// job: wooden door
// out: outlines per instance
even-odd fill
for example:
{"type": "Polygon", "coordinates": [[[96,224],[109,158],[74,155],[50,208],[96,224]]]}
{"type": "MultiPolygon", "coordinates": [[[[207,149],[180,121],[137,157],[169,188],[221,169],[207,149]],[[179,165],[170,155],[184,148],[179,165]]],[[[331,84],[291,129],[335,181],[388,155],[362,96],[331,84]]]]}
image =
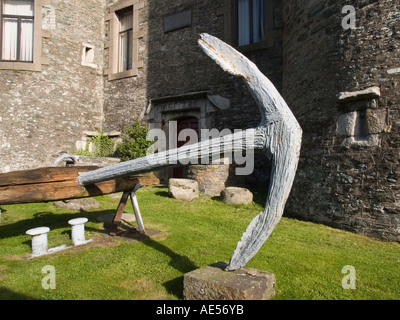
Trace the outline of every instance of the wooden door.
{"type": "MultiPolygon", "coordinates": [[[[194,117],[187,117],[185,118],[181,118],[177,120],[177,136],[178,138],[180,132],[185,129],[191,129],[195,130],[198,134],[199,121],[198,118],[194,117]]],[[[176,178],[184,178],[184,166],[181,166],[173,168],[173,177],[176,178]]],[[[177,141],[177,147],[180,147],[189,142],[189,136],[186,141],[177,141]]]]}

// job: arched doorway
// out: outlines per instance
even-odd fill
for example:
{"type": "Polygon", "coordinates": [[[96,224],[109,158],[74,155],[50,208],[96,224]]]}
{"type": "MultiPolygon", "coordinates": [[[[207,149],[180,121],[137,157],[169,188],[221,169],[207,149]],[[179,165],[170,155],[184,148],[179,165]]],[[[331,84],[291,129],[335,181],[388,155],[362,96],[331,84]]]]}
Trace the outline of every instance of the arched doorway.
{"type": "MultiPolygon", "coordinates": [[[[199,131],[199,119],[195,117],[181,117],[183,118],[176,119],[177,123],[177,134],[176,136],[178,137],[180,132],[185,129],[191,129],[197,132],[198,135],[199,131]]],[[[184,166],[181,166],[173,168],[173,177],[176,178],[183,178],[184,176],[184,166]]],[[[180,147],[189,142],[189,137],[184,141],[176,141],[177,148],[178,147],[180,147]]]]}

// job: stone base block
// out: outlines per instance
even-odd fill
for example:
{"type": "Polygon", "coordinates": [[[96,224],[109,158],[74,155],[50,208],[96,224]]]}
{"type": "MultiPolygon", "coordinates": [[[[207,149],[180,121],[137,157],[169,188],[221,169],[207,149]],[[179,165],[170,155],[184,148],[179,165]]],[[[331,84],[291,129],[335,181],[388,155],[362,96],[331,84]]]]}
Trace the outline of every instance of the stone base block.
{"type": "Polygon", "coordinates": [[[273,298],[275,294],[275,284],[276,282],[274,274],[259,270],[245,267],[234,271],[223,271],[228,264],[224,262],[220,262],[193,271],[184,275],[184,300],[269,300],[273,298]]]}
{"type": "Polygon", "coordinates": [[[184,201],[190,202],[199,197],[199,189],[198,182],[190,179],[184,179],[172,178],[170,179],[169,180],[169,186],[168,190],[171,196],[176,199],[184,201]]]}
{"type": "Polygon", "coordinates": [[[223,202],[227,204],[237,204],[235,205],[244,204],[250,204],[253,200],[253,195],[249,190],[245,188],[233,187],[226,187],[221,193],[221,197],[223,202]]]}

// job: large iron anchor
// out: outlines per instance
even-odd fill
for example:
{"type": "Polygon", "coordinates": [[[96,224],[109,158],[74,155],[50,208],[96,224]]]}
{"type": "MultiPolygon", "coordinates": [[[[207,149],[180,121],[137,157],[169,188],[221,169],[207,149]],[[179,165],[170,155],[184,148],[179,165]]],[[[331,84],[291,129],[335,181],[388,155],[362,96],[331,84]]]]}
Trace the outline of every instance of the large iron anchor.
{"type": "Polygon", "coordinates": [[[250,259],[256,254],[272,232],[282,217],[285,205],[291,190],[296,172],[300,154],[302,131],[296,119],[282,97],[274,86],[266,76],[260,72],[256,65],[243,55],[233,48],[219,39],[208,34],[201,34],[199,44],[205,53],[227,72],[244,80],[259,108],[261,115],[261,122],[256,128],[195,144],[161,152],[92,171],[80,173],[77,181],[83,185],[155,170],[176,165],[181,161],[185,164],[196,158],[213,157],[224,154],[228,151],[236,152],[241,150],[258,149],[262,150],[272,163],[269,188],[265,207],[251,222],[239,241],[227,267],[226,270],[235,270],[245,266],[250,259]]]}

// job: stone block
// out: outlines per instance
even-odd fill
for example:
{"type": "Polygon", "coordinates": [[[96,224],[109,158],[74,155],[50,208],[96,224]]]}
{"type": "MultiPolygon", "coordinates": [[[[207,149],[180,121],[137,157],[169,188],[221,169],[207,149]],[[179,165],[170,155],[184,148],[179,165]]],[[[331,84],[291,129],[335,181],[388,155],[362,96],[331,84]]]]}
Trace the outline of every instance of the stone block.
{"type": "Polygon", "coordinates": [[[83,199],[78,199],[64,200],[56,201],[55,200],[54,205],[59,208],[64,208],[70,210],[84,211],[88,211],[99,208],[100,204],[98,201],[92,198],[81,198],[83,199]]]}
{"type": "Polygon", "coordinates": [[[387,120],[387,110],[377,110],[369,109],[367,110],[366,111],[366,125],[368,133],[369,134],[378,134],[384,132],[388,132],[390,131],[390,127],[387,120]]]}
{"type": "Polygon", "coordinates": [[[339,95],[339,102],[344,103],[352,101],[354,101],[366,99],[375,99],[380,97],[381,93],[380,88],[378,87],[371,87],[366,89],[358,91],[350,92],[341,92],[339,95]]]}
{"type": "Polygon", "coordinates": [[[265,271],[246,267],[233,271],[223,271],[228,264],[224,262],[220,262],[193,271],[184,275],[184,300],[269,300],[273,298],[275,294],[275,286],[276,282],[274,274],[269,273],[265,271]]]}
{"type": "Polygon", "coordinates": [[[387,72],[389,74],[396,74],[400,73],[400,68],[394,68],[392,69],[388,69],[387,72]]]}
{"type": "Polygon", "coordinates": [[[245,188],[233,187],[226,187],[221,193],[221,197],[223,202],[227,204],[250,204],[253,200],[253,195],[249,190],[245,188]]]}
{"type": "Polygon", "coordinates": [[[225,189],[225,183],[229,176],[229,163],[226,164],[200,165],[192,165],[188,166],[187,171],[187,178],[192,179],[198,182],[199,186],[200,193],[206,196],[212,197],[221,195],[221,191],[225,189]]]}
{"type": "Polygon", "coordinates": [[[79,156],[79,165],[82,166],[97,166],[102,167],[112,165],[119,163],[122,161],[118,158],[106,157],[97,157],[83,156],[79,156]]]}
{"type": "Polygon", "coordinates": [[[349,137],[354,135],[354,129],[356,124],[357,112],[352,112],[340,115],[339,114],[337,125],[337,136],[342,137],[349,137]]]}
{"type": "Polygon", "coordinates": [[[173,198],[184,201],[190,202],[199,197],[199,186],[197,182],[193,180],[189,179],[185,179],[171,178],[169,181],[169,193],[173,198]]]}
{"type": "Polygon", "coordinates": [[[164,18],[164,32],[168,32],[183,28],[184,27],[190,26],[192,23],[192,11],[193,10],[189,9],[184,11],[172,14],[165,17],[164,18]]]}

